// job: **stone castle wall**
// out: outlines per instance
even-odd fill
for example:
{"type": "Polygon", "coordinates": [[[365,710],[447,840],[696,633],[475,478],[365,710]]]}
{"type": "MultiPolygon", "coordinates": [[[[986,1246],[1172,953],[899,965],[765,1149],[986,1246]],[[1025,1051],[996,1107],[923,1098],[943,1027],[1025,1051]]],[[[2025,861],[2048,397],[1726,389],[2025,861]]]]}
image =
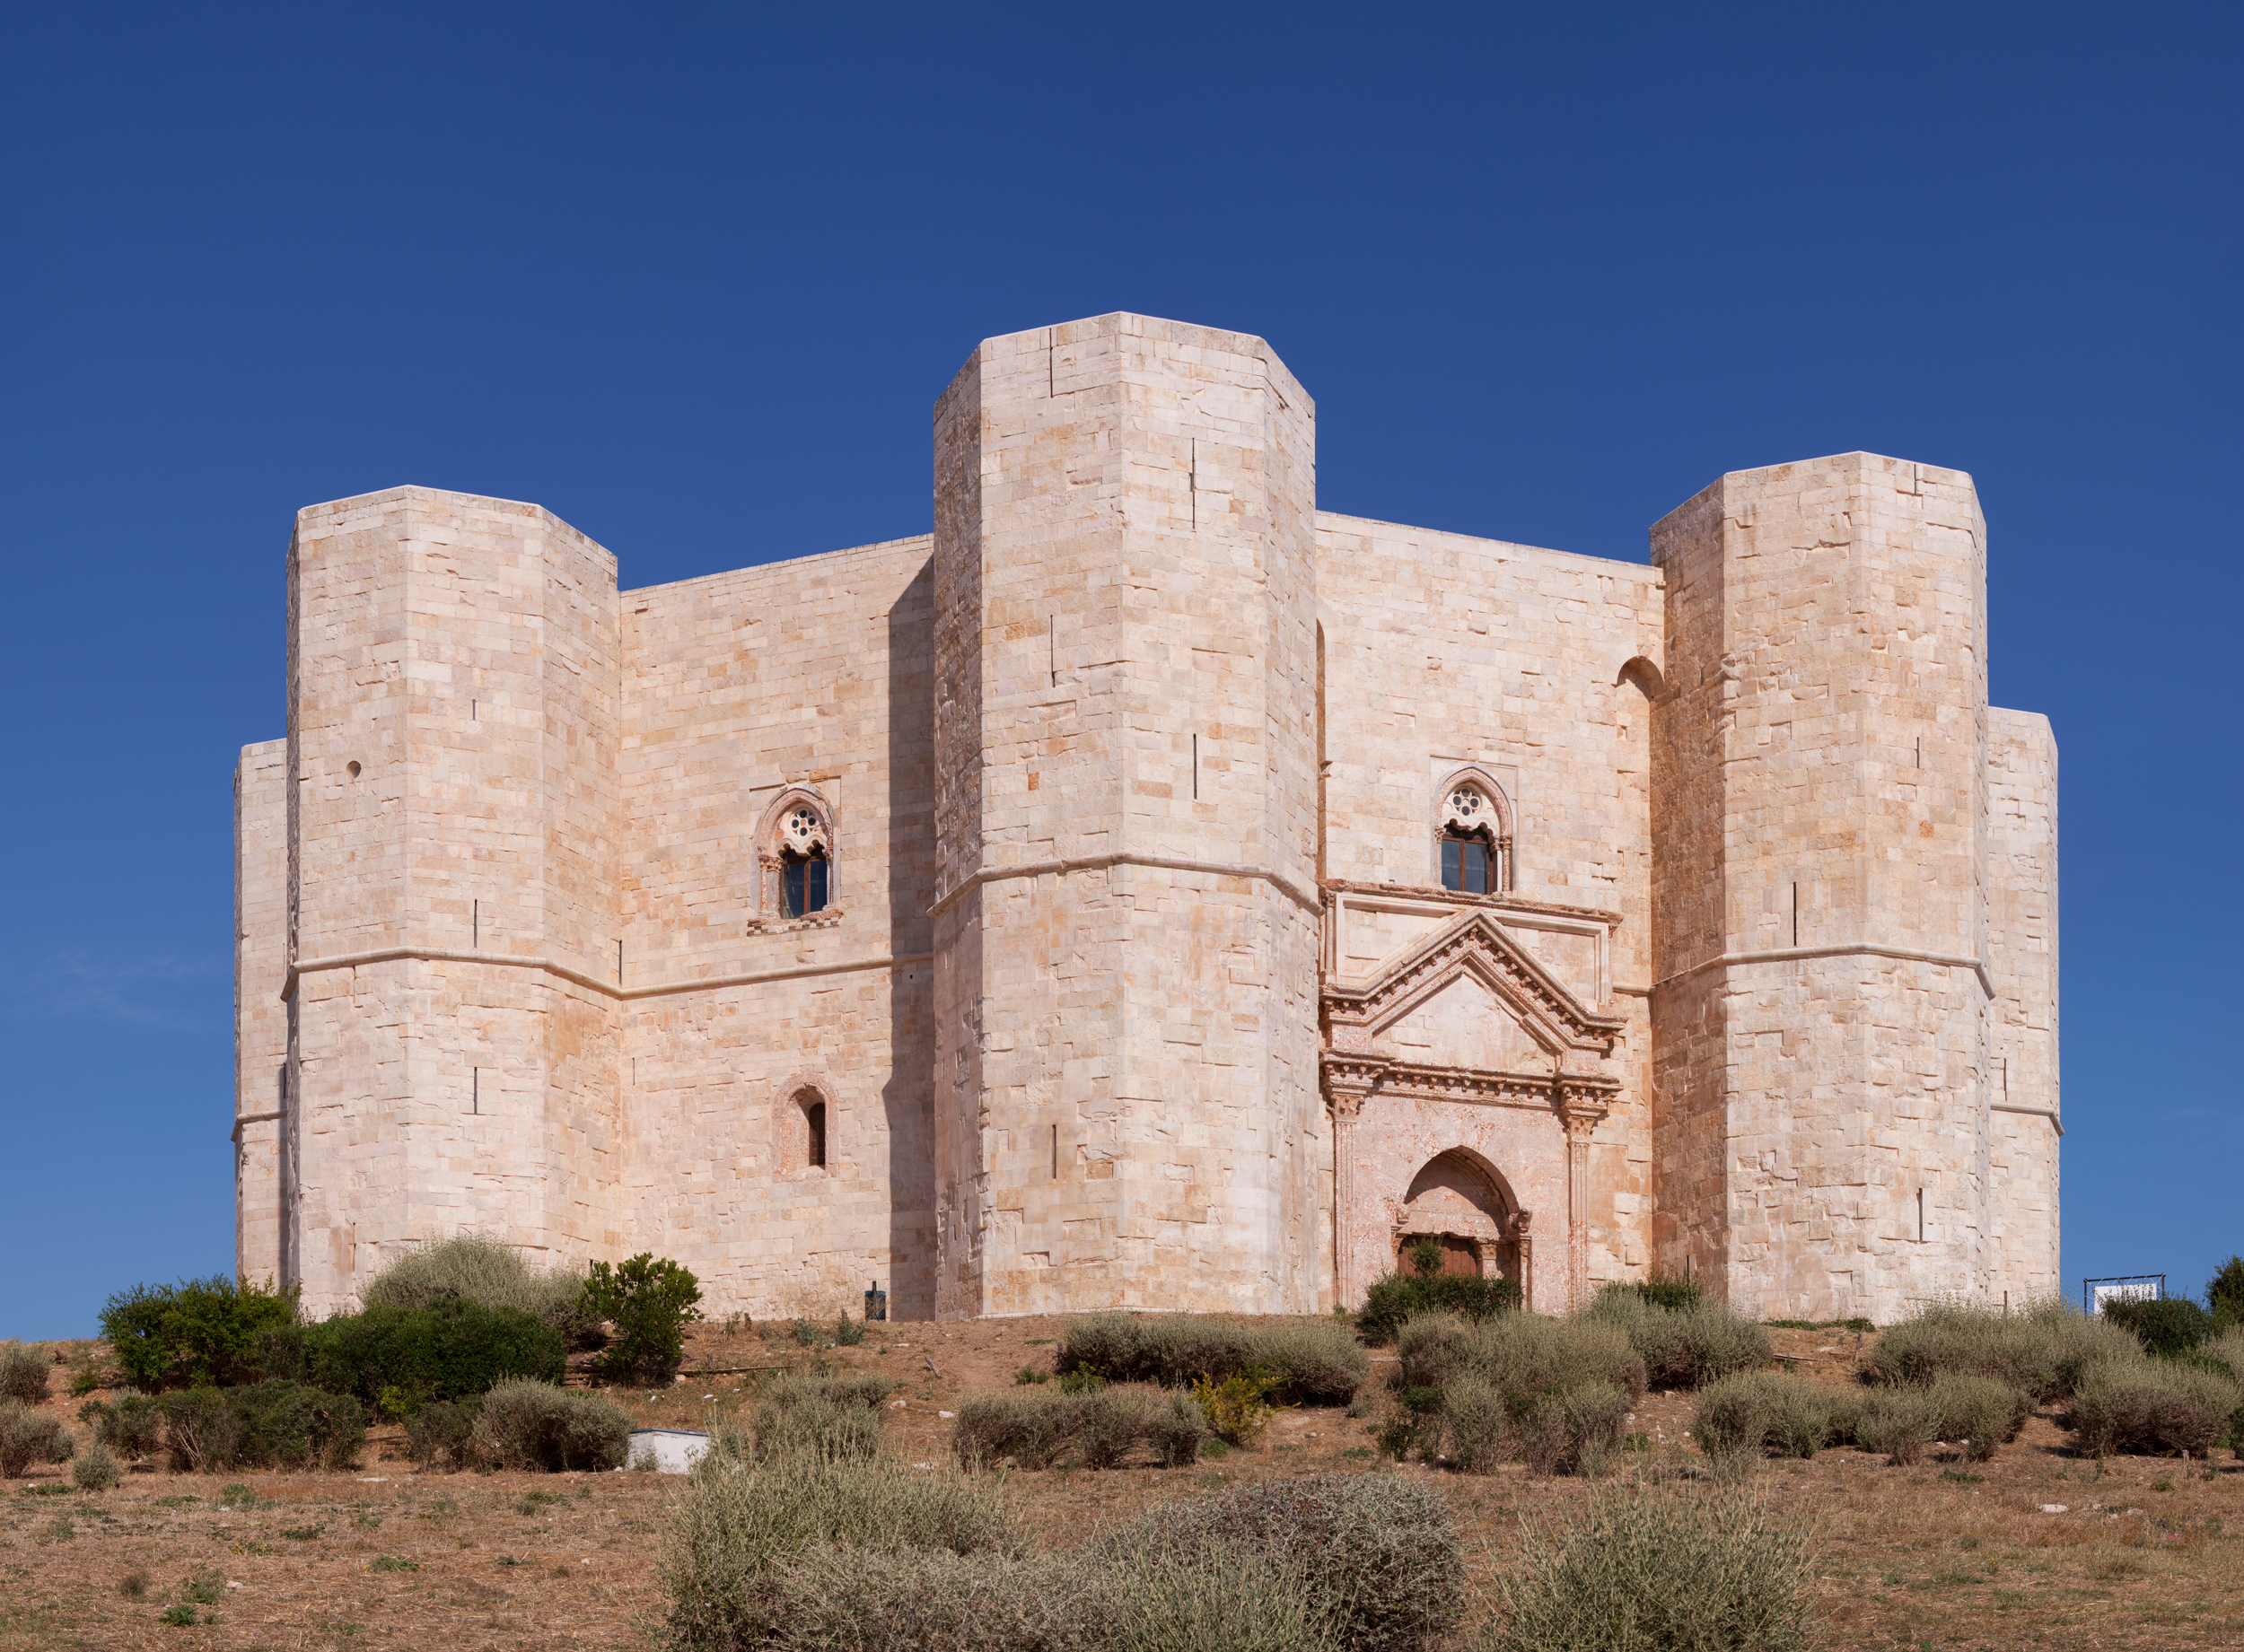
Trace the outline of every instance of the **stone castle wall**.
{"type": "Polygon", "coordinates": [[[472,1227],[569,1263],[651,1249],[694,1267],[718,1311],[832,1313],[877,1280],[903,1318],[1121,1306],[1316,1311],[1351,1302],[1416,1235],[1444,1235],[1561,1309],[1603,1281],[1687,1268],[1757,1312],[1887,1317],[1936,1290],[2034,1296],[2056,1283],[2056,750],[2045,720],[1985,705],[1985,526],[1963,475],[1859,453],[1725,476],[1655,527],[1651,568],[1316,511],[1313,404],[1262,340],[1126,314],[986,341],[936,405],[933,535],[619,592],[614,557],[538,507],[407,487],[302,511],[289,555],[289,737],[245,748],[237,777],[237,1257],[331,1310],[403,1245],[472,1227]],[[1440,887],[1443,800],[1460,785],[1487,796],[1503,873],[1486,895],[1440,887]],[[778,910],[776,854],[798,815],[832,853],[833,904],[805,919],[778,910]]]}

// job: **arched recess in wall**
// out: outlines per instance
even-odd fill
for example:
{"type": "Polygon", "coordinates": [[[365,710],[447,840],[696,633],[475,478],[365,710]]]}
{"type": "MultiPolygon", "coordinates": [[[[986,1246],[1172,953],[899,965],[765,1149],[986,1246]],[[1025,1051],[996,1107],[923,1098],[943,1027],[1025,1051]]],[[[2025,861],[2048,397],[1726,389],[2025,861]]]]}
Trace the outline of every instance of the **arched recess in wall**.
{"type": "Polygon", "coordinates": [[[1418,1170],[1405,1194],[1395,1223],[1394,1249],[1398,1272],[1415,1268],[1414,1252],[1427,1239],[1441,1246],[1440,1272],[1521,1278],[1525,1218],[1505,1176],[1481,1154],[1459,1145],[1435,1155],[1418,1170]]]}
{"type": "Polygon", "coordinates": [[[1631,684],[1642,693],[1647,702],[1656,699],[1664,690],[1663,677],[1657,665],[1643,656],[1636,656],[1626,660],[1619,669],[1615,680],[1616,686],[1625,683],[1631,684]]]}
{"type": "Polygon", "coordinates": [[[830,913],[839,906],[840,881],[832,807],[813,787],[796,784],[784,787],[759,821],[756,837],[758,915],[768,919],[811,918],[830,913]]]}
{"type": "Polygon", "coordinates": [[[1514,887],[1514,818],[1512,800],[1492,774],[1476,765],[1453,770],[1438,786],[1433,802],[1433,869],[1436,881],[1444,888],[1466,894],[1496,894],[1514,887]]]}
{"type": "Polygon", "coordinates": [[[814,1075],[796,1074],[785,1080],[775,1093],[771,1112],[773,1163],[779,1176],[789,1178],[830,1176],[837,1158],[836,1132],[838,1122],[831,1086],[814,1075]]]}

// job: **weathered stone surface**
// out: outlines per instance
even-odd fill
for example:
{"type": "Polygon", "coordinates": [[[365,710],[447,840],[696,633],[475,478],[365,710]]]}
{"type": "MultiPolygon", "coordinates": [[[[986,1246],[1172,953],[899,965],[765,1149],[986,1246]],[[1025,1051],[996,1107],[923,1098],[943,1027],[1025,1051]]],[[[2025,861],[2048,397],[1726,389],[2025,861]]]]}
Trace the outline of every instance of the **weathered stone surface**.
{"type": "Polygon", "coordinates": [[[1312,1311],[1354,1301],[1414,1235],[1442,1235],[1453,1264],[1521,1273],[1537,1307],[1562,1307],[1603,1281],[1688,1266],[1759,1312],[1886,1317],[1935,1291],[2029,1296],[2056,1285],[2056,754],[2046,720],[1985,706],[1985,527],[1962,475],[1860,453],[1726,476],[1655,527],[1651,568],[1316,512],[1313,404],[1261,339],[1119,314],[986,341],[936,405],[934,534],[620,593],[613,557],[538,507],[408,487],[304,511],[289,555],[289,735],[245,749],[237,780],[238,1260],[333,1309],[402,1245],[473,1227],[569,1261],[653,1249],[693,1266],[719,1311],[833,1313],[878,1279],[899,1318],[1125,1307],[1312,1311]],[[782,857],[809,846],[828,857],[829,904],[787,916],[782,857]],[[1443,887],[1444,828],[1484,830],[1491,882],[1443,887]]]}

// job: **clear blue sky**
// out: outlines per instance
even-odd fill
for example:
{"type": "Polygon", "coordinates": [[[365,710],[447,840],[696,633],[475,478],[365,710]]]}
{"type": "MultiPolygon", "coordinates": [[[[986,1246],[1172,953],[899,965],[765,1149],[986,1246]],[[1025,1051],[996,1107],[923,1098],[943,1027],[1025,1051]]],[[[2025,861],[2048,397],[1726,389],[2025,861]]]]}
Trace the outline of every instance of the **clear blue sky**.
{"type": "Polygon", "coordinates": [[[112,1289],[231,1265],[231,771],[239,745],[283,733],[283,551],[298,506],[408,482],[540,502],[615,550],[632,586],[926,530],[931,403],[981,337],[1125,308],[1265,335],[1319,402],[1319,503],[1328,509],[1642,561],[1649,523],[1724,470],[1861,448],[1971,471],[1990,522],[1994,695],[2053,717],[2062,755],[2065,1275],[2166,1270],[2192,1289],[2244,1239],[2244,1110],[2237,1075],[2239,468],[2241,11],[2224,7],[1221,8],[1217,7],[11,7],[0,27],[0,472],[12,669],[0,860],[13,873],[0,940],[0,1334],[83,1334],[112,1289]]]}

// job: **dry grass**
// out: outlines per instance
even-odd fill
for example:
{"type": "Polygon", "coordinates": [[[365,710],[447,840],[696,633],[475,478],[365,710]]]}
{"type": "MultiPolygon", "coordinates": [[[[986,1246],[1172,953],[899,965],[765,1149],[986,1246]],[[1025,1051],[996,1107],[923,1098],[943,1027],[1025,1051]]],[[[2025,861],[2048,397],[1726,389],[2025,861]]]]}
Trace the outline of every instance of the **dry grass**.
{"type": "MultiPolygon", "coordinates": [[[[428,1652],[516,1652],[572,1647],[644,1648],[663,1607],[657,1578],[662,1523],[682,1482],[642,1473],[568,1475],[416,1473],[397,1430],[378,1431],[355,1475],[247,1473],[216,1479],[137,1470],[114,1492],[37,1494],[0,1483],[0,1652],[73,1648],[428,1652]],[[199,1570],[222,1573],[215,1624],[174,1630],[158,1620],[199,1570]],[[221,1506],[231,1480],[252,1488],[255,1506],[221,1506]],[[418,1570],[373,1570],[382,1555],[416,1562],[418,1570]],[[139,1600],[121,1592],[136,1572],[146,1580],[139,1600]]],[[[1823,1647],[1833,1652],[2029,1648],[2195,1649],[2244,1645],[2244,1608],[2232,1584],[2244,1564],[2244,1471],[2224,1452],[2213,1479],[2174,1458],[2080,1458],[2048,1406],[1984,1464],[1937,1448],[1911,1468],[1845,1447],[1763,1464],[1755,1482],[1775,1511],[1811,1529],[1811,1598],[1823,1647]]],[[[1444,1497],[1461,1526],[1474,1613],[1492,1610],[1495,1581],[1520,1563],[1522,1521],[1579,1517],[1604,1481],[1535,1478],[1516,1464],[1483,1477],[1382,1465],[1369,1455],[1381,1419],[1307,1407],[1283,1412],[1258,1448],[1184,1471],[1142,1468],[1012,1474],[1004,1485],[1034,1542],[1065,1547],[1147,1506],[1316,1472],[1398,1474],[1444,1497]]],[[[1014,1369],[1047,1354],[1061,1321],[1025,1319],[951,1326],[874,1325],[863,1347],[820,1352],[753,1336],[697,1336],[690,1365],[830,1364],[902,1380],[883,1433],[898,1461],[944,1463],[960,1398],[1010,1385],[1014,1369]]],[[[761,1372],[616,1394],[637,1421],[693,1428],[714,1417],[749,1420],[761,1372]]],[[[1627,1425],[1654,1443],[1617,1460],[1696,1473],[1705,1464],[1690,1442],[1692,1395],[1652,1393],[1627,1425]]],[[[1843,1384],[1855,1355],[1853,1333],[1777,1331],[1772,1339],[1815,1380],[1843,1384]]],[[[30,1485],[67,1487],[66,1470],[37,1468],[30,1485]]],[[[41,1409],[71,1420],[77,1402],[54,1397],[41,1409]]]]}

